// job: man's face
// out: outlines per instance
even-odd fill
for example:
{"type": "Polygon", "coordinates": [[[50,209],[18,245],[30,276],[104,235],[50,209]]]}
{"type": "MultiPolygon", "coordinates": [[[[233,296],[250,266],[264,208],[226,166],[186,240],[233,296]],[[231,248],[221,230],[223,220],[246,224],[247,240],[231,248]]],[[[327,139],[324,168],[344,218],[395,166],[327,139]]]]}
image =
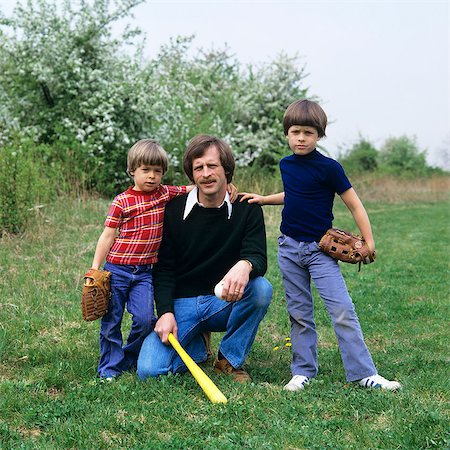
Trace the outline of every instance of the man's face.
{"type": "Polygon", "coordinates": [[[202,157],[193,160],[193,176],[194,182],[198,188],[199,192],[199,201],[207,206],[219,206],[223,201],[227,187],[227,182],[225,172],[220,160],[219,150],[213,145],[207,148],[202,157]]]}

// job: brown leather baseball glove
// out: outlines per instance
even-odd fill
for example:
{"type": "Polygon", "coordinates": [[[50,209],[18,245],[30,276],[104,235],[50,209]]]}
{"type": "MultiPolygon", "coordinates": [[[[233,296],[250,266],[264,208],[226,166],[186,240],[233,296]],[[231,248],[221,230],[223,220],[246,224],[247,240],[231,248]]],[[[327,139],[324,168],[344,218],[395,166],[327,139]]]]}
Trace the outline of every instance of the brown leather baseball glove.
{"type": "Polygon", "coordinates": [[[93,321],[104,316],[107,312],[111,295],[110,286],[110,281],[111,273],[104,270],[90,269],[84,277],[84,284],[82,290],[81,302],[82,316],[83,320],[88,321],[93,321]]]}
{"type": "Polygon", "coordinates": [[[377,254],[369,248],[363,237],[335,228],[330,228],[321,239],[319,243],[319,246],[322,251],[335,259],[348,263],[355,264],[359,263],[368,264],[374,262],[377,254]]]}

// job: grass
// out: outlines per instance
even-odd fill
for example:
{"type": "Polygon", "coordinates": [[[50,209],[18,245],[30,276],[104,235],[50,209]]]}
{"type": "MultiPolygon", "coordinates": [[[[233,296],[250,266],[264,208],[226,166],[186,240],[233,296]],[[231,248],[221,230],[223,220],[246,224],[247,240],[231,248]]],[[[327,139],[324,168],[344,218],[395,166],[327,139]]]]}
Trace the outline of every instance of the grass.
{"type": "MultiPolygon", "coordinates": [[[[343,265],[342,269],[357,310],[369,349],[381,375],[401,381],[405,388],[397,393],[364,390],[346,382],[332,326],[321,301],[316,301],[316,318],[319,334],[319,376],[302,393],[286,393],[281,386],[290,379],[290,349],[284,345],[289,329],[281,280],[276,260],[280,207],[265,207],[269,254],[268,277],[274,287],[272,305],[261,326],[247,364],[254,381],[250,386],[239,386],[214,374],[209,366],[204,369],[229,399],[228,405],[212,405],[189,374],[139,382],[134,374],[126,374],[113,384],[101,384],[95,379],[98,354],[98,322],[82,323],[79,303],[82,275],[89,266],[108,202],[100,199],[68,199],[35,211],[34,228],[18,237],[4,235],[0,243],[0,442],[1,449],[95,449],[118,448],[143,449],[395,449],[448,448],[450,444],[449,429],[449,259],[448,255],[449,227],[448,183],[441,192],[426,196],[421,189],[413,199],[408,188],[397,190],[395,199],[378,193],[379,200],[366,203],[377,241],[378,258],[375,264],[363,267],[359,274],[356,266],[343,265]]],[[[336,201],[335,225],[356,231],[348,212],[336,201]]],[[[213,335],[213,347],[217,347],[221,334],[213,335]]]]}

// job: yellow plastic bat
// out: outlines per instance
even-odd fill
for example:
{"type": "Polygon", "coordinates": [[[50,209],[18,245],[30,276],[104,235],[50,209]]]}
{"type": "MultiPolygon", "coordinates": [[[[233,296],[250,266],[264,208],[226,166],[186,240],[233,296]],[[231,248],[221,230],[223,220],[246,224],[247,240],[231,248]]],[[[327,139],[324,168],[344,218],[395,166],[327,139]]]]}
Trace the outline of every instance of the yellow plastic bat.
{"type": "Polygon", "coordinates": [[[224,395],[206,374],[195,362],[182,347],[172,333],[169,332],[168,339],[170,343],[176,351],[198,383],[212,403],[227,403],[227,399],[224,395]]]}

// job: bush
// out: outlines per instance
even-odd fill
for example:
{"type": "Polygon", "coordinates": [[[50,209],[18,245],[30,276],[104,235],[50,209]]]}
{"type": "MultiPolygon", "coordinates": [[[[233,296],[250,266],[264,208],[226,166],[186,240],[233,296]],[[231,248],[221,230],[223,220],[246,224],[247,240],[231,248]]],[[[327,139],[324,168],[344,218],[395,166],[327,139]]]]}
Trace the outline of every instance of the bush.
{"type": "Polygon", "coordinates": [[[52,168],[45,165],[41,157],[43,148],[22,145],[15,147],[0,147],[0,236],[4,233],[19,233],[25,229],[29,218],[32,217],[33,211],[37,211],[55,196],[53,188],[54,182],[52,178],[53,173],[52,168]]]}
{"type": "Polygon", "coordinates": [[[237,157],[237,166],[265,168],[272,174],[286,148],[281,122],[284,109],[294,100],[309,96],[303,85],[304,71],[298,64],[298,58],[282,55],[274,61],[260,66],[243,69],[225,50],[200,51],[193,57],[190,49],[192,37],[179,37],[162,47],[157,58],[148,62],[143,60],[142,43],[133,41],[139,31],[127,29],[119,39],[112,38],[111,26],[114,21],[127,16],[133,7],[144,0],[117,0],[111,12],[109,0],[82,2],[77,10],[71,2],[63,2],[58,8],[54,1],[29,0],[25,6],[17,5],[12,18],[0,19],[0,143],[9,143],[14,135],[52,146],[66,154],[60,156],[66,166],[72,157],[74,166],[85,168],[83,183],[103,194],[112,195],[128,184],[126,172],[126,153],[134,142],[145,137],[158,139],[170,154],[171,168],[165,180],[179,183],[185,179],[181,167],[182,154],[189,139],[199,133],[210,133],[225,138],[231,145],[237,157]]]}
{"type": "Polygon", "coordinates": [[[137,31],[127,29],[119,39],[111,37],[111,24],[118,19],[127,16],[132,8],[144,0],[118,0],[111,12],[109,0],[96,0],[90,3],[82,2],[78,9],[74,9],[70,2],[63,2],[58,8],[55,1],[36,0],[27,2],[26,7],[19,4],[15,8],[13,18],[0,20],[4,32],[0,32],[0,143],[10,142],[13,135],[29,138],[40,144],[58,145],[61,141],[65,144],[77,141],[84,157],[91,160],[91,167],[102,168],[93,172],[93,183],[106,191],[112,191],[125,180],[124,155],[133,142],[142,136],[144,127],[148,122],[148,88],[142,64],[141,49],[137,46],[134,52],[122,52],[124,45],[131,42],[137,31]]]}
{"type": "Polygon", "coordinates": [[[379,156],[379,165],[381,171],[388,174],[422,176],[430,173],[430,168],[427,163],[426,158],[426,151],[420,151],[417,145],[415,137],[402,136],[400,137],[394,137],[387,139],[380,151],[379,156]]]}
{"type": "Polygon", "coordinates": [[[366,139],[360,136],[360,140],[356,143],[341,156],[339,157],[339,161],[347,172],[351,173],[354,172],[371,172],[376,170],[378,166],[377,160],[378,156],[378,150],[366,139]]]}

